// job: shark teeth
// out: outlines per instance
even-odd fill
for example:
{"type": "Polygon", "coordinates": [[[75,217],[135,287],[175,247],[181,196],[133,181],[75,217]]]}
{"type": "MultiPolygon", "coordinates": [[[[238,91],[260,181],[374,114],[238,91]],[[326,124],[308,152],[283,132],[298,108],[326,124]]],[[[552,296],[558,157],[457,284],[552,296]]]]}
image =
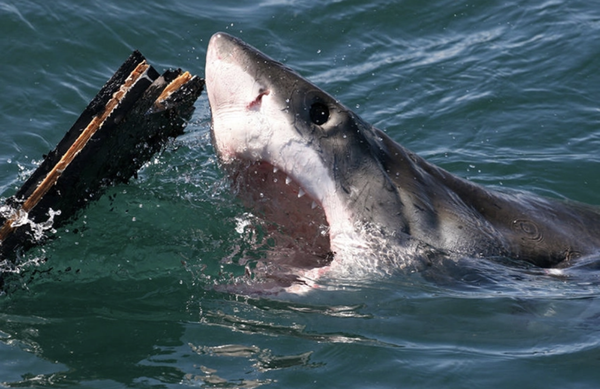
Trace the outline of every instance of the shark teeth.
{"type": "Polygon", "coordinates": [[[311,205],[311,209],[315,209],[317,206],[316,202],[313,201],[311,205]]]}
{"type": "Polygon", "coordinates": [[[301,188],[300,187],[298,194],[298,198],[300,198],[305,195],[305,191],[301,188]]]}
{"type": "Polygon", "coordinates": [[[289,185],[292,181],[290,177],[286,177],[285,181],[286,185],[289,185]]]}

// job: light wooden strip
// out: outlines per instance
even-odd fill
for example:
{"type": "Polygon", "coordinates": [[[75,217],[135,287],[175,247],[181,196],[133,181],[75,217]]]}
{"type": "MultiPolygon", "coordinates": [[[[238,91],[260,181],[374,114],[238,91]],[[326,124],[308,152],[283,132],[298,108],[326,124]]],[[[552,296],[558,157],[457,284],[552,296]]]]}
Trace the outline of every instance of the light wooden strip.
{"type": "Polygon", "coordinates": [[[158,98],[156,99],[155,106],[156,109],[164,109],[164,103],[169,97],[172,93],[179,89],[183,85],[194,77],[186,70],[185,72],[181,74],[169,83],[158,98]]]}

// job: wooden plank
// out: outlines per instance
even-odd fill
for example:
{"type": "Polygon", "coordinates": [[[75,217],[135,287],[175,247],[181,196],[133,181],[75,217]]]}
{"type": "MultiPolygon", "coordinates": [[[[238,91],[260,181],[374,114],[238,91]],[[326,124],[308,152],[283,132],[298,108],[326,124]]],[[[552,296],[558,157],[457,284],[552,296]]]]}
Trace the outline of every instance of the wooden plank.
{"type": "Polygon", "coordinates": [[[81,210],[102,194],[107,187],[126,182],[138,172],[139,168],[161,149],[169,138],[181,134],[194,108],[193,104],[202,92],[205,83],[202,79],[180,70],[170,70],[161,75],[147,63],[144,57],[137,50],[123,64],[92,100],[71,128],[14,196],[10,197],[0,209],[0,259],[14,263],[18,254],[47,240],[41,225],[50,222],[55,229],[75,218],[81,210]]]}

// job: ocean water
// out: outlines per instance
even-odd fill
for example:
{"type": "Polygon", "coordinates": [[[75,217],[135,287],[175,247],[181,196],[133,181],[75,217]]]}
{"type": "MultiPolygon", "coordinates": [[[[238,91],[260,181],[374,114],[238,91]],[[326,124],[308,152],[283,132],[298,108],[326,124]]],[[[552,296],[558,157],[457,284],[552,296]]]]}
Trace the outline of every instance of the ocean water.
{"type": "MultiPolygon", "coordinates": [[[[25,255],[20,273],[11,277],[12,293],[0,296],[0,386],[102,388],[146,387],[265,388],[335,387],[354,388],[597,388],[600,381],[600,274],[594,261],[557,276],[534,268],[498,260],[459,263],[446,274],[418,274],[385,278],[348,280],[308,295],[249,297],[217,288],[245,271],[239,259],[264,254],[241,227],[246,210],[235,200],[217,163],[210,141],[210,110],[203,94],[184,133],[142,169],[138,179],[112,189],[71,224],[56,231],[52,242],[25,255]]],[[[596,1],[463,2],[451,1],[263,1],[252,4],[230,1],[17,1],[0,1],[0,197],[10,197],[69,128],[93,96],[134,49],[139,49],[158,70],[180,67],[203,76],[206,43],[217,30],[234,34],[301,73],[405,146],[455,174],[499,190],[519,190],[600,205],[600,4],[596,1]]]]}

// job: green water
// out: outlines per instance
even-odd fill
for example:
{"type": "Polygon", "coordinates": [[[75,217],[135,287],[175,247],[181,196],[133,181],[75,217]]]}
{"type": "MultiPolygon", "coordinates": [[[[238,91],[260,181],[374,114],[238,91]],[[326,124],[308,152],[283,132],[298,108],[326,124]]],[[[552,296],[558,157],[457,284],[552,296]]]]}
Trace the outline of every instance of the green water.
{"type": "MultiPolygon", "coordinates": [[[[597,260],[557,278],[513,263],[465,261],[438,274],[355,280],[310,295],[250,298],[213,290],[232,276],[243,274],[240,257],[260,258],[249,237],[235,231],[245,210],[235,202],[217,166],[209,136],[210,111],[204,94],[185,133],[152,161],[131,184],[114,188],[71,225],[57,231],[53,242],[26,255],[20,274],[10,278],[15,291],[0,297],[0,385],[11,387],[191,387],[500,388],[597,388],[600,381],[600,310],[597,260]]],[[[134,48],[140,50],[158,70],[176,66],[202,76],[206,45],[212,33],[223,30],[238,36],[300,72],[407,147],[455,174],[498,189],[518,189],[600,205],[600,39],[600,4],[596,1],[540,1],[499,3],[390,1],[266,1],[250,5],[239,2],[0,1],[0,196],[9,197],[63,135],[91,99],[134,48]]]]}

